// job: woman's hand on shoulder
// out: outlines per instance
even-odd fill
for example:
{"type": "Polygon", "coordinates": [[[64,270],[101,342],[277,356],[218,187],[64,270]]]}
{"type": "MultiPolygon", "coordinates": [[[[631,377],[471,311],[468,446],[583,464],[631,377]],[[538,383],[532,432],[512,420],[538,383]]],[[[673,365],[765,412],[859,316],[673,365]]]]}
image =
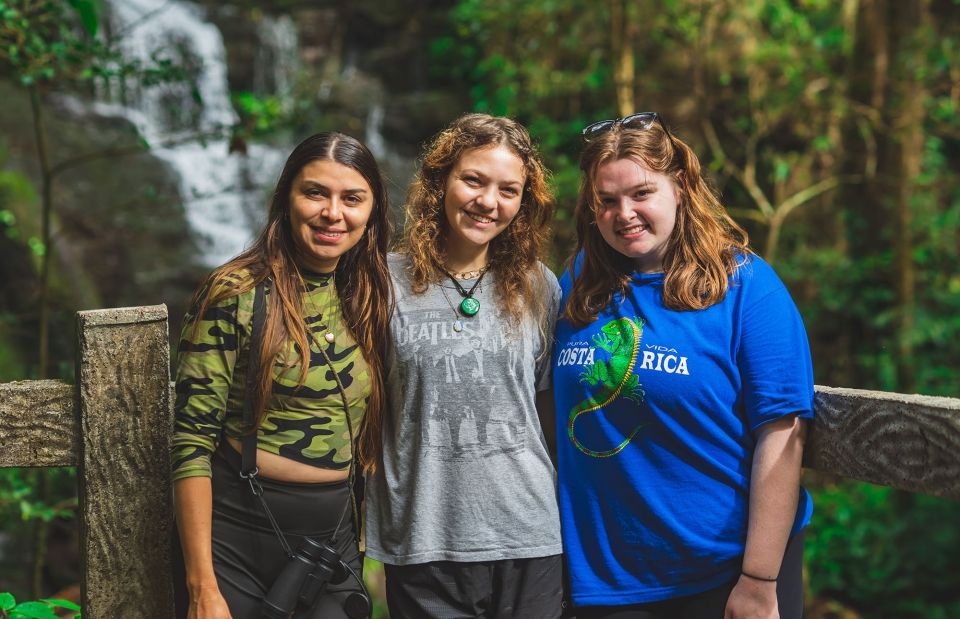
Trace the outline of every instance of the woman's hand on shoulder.
{"type": "Polygon", "coordinates": [[[776,582],[767,582],[751,579],[745,576],[741,576],[729,596],[724,614],[724,619],[780,619],[777,599],[776,582]]]}
{"type": "Polygon", "coordinates": [[[218,587],[205,587],[194,593],[191,593],[189,611],[187,619],[233,619],[228,606],[218,587]]]}

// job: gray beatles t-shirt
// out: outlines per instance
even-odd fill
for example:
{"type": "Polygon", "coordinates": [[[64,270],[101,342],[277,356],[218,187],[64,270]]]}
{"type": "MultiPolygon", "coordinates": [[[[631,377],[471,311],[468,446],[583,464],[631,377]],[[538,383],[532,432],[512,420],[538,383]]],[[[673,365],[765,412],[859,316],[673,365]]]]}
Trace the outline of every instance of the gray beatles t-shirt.
{"type": "MultiPolygon", "coordinates": [[[[400,565],[446,560],[465,562],[553,556],[562,552],[554,470],[535,408],[535,392],[549,388],[550,349],[560,293],[556,277],[542,264],[546,309],[542,334],[532,317],[510,329],[494,299],[494,273],[487,273],[473,295],[481,304],[478,314],[465,318],[454,311],[462,299],[452,283],[431,284],[425,294],[413,294],[406,271],[407,258],[391,254],[389,263],[397,300],[392,320],[386,367],[388,407],[384,423],[383,466],[366,481],[366,549],[368,556],[386,563],[400,565]]],[[[468,291],[476,280],[461,282],[468,291]]]]}

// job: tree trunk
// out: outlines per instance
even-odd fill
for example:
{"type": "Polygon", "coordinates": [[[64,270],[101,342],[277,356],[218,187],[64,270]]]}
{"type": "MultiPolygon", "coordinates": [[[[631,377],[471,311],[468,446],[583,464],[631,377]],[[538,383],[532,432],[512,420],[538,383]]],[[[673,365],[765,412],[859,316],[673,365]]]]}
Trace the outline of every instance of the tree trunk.
{"type": "MultiPolygon", "coordinates": [[[[883,160],[884,141],[879,113],[885,107],[887,75],[889,64],[889,42],[887,0],[861,0],[857,12],[853,49],[847,69],[847,85],[851,111],[843,124],[843,153],[842,171],[845,176],[861,176],[863,182],[842,187],[836,201],[844,207],[844,230],[850,261],[854,271],[850,276],[854,285],[850,290],[867,291],[889,289],[893,283],[880,263],[882,255],[889,250],[893,239],[882,236],[893,228],[886,193],[880,185],[885,175],[878,171],[878,162],[883,160]]],[[[852,298],[846,299],[841,321],[844,325],[837,335],[845,340],[846,352],[829,372],[838,383],[858,388],[880,388],[876,367],[882,353],[883,335],[875,325],[875,316],[881,309],[873,300],[874,295],[861,295],[851,292],[852,298]]]]}
{"type": "Polygon", "coordinates": [[[40,281],[39,318],[39,359],[38,378],[43,379],[48,378],[49,356],[49,277],[51,246],[50,224],[52,207],[52,181],[51,168],[46,148],[44,119],[38,88],[34,85],[30,90],[30,99],[34,132],[41,179],[42,220],[41,247],[42,247],[40,281]]]}
{"type": "Polygon", "coordinates": [[[633,3],[629,0],[611,0],[611,40],[612,46],[614,81],[616,90],[617,110],[620,118],[635,112],[634,93],[635,70],[634,57],[634,41],[636,34],[636,23],[632,16],[631,7],[633,3]]]}
{"type": "Polygon", "coordinates": [[[851,260],[859,276],[854,288],[863,292],[850,300],[852,308],[847,314],[851,359],[868,359],[866,367],[854,362],[853,387],[876,387],[908,392],[915,390],[914,360],[915,280],[912,198],[916,192],[915,181],[922,165],[925,89],[921,69],[924,63],[924,44],[929,17],[929,0],[902,2],[887,0],[861,0],[853,58],[850,64],[849,97],[853,105],[845,136],[847,155],[845,173],[864,175],[864,184],[847,189],[840,198],[848,213],[845,223],[851,260]],[[892,310],[896,320],[889,326],[878,325],[875,316],[892,310]],[[883,292],[891,291],[894,301],[887,301],[883,292]]]}
{"type": "Polygon", "coordinates": [[[911,199],[915,192],[915,181],[921,170],[924,144],[923,135],[925,88],[918,74],[925,61],[923,41],[929,25],[929,0],[919,0],[915,2],[893,3],[891,14],[896,53],[891,82],[891,104],[887,109],[892,130],[894,164],[900,169],[894,177],[897,187],[893,193],[896,203],[896,238],[897,350],[897,391],[912,392],[916,389],[914,366],[915,268],[913,258],[913,218],[911,199]]]}
{"type": "MultiPolygon", "coordinates": [[[[43,379],[48,378],[49,362],[49,277],[51,246],[50,224],[52,205],[52,174],[46,147],[44,122],[39,90],[35,85],[30,88],[30,99],[34,132],[41,178],[42,222],[41,240],[42,244],[39,310],[39,357],[38,378],[43,379]]],[[[35,519],[33,530],[33,557],[31,569],[31,587],[34,598],[38,598],[42,595],[43,577],[46,561],[47,549],[47,522],[41,519],[35,519]]],[[[38,501],[45,506],[50,500],[49,484],[49,473],[47,469],[41,469],[38,473],[38,501]]]]}

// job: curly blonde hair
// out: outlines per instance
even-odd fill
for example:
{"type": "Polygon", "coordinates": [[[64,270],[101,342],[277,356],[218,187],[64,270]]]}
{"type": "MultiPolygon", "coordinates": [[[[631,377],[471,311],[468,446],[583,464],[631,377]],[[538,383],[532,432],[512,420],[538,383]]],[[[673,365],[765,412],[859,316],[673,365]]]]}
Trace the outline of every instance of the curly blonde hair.
{"type": "Polygon", "coordinates": [[[675,225],[668,242],[662,264],[664,272],[663,301],[668,308],[681,311],[703,309],[720,302],[727,292],[729,279],[736,269],[739,257],[748,252],[748,235],[729,215],[720,203],[719,196],[703,177],[700,162],[690,147],[657,123],[645,129],[633,129],[617,126],[587,143],[581,155],[580,166],[583,175],[575,213],[578,242],[568,268],[573,276],[574,259],[582,250],[583,262],[574,282],[563,316],[579,327],[593,322],[600,311],[611,303],[615,293],[626,293],[633,267],[632,261],[609,246],[599,232],[595,221],[602,204],[595,183],[599,168],[607,163],[622,159],[633,159],[651,170],[668,176],[677,186],[679,196],[675,225]]]}
{"type": "Polygon", "coordinates": [[[495,298],[511,324],[517,324],[530,309],[543,309],[545,301],[537,283],[542,273],[536,266],[546,247],[549,235],[548,224],[552,216],[553,200],[548,183],[548,174],[525,128],[511,119],[483,114],[467,114],[457,119],[426,146],[419,170],[408,192],[405,207],[405,223],[399,251],[407,255],[410,261],[409,275],[414,293],[424,293],[430,283],[437,283],[445,277],[441,268],[445,261],[445,248],[450,226],[444,208],[444,193],[449,174],[462,155],[468,150],[499,146],[506,146],[521,160],[526,175],[519,211],[507,228],[489,243],[489,269],[495,276],[495,298]]]}

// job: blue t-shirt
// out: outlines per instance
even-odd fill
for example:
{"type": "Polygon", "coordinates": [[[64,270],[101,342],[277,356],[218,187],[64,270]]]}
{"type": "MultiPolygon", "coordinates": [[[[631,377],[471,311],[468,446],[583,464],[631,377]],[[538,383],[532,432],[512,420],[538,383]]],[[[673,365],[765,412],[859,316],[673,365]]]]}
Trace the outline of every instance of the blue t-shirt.
{"type": "MultiPolygon", "coordinates": [[[[663,274],[634,274],[627,295],[620,295],[589,325],[578,329],[565,320],[558,321],[553,359],[558,438],[559,492],[563,538],[575,605],[615,605],[648,602],[698,593],[731,581],[738,575],[745,545],[750,477],[757,428],[792,413],[804,418],[813,417],[813,379],[809,347],[802,320],[786,288],[769,265],[753,254],[743,257],[722,302],[699,311],[676,311],[663,306],[663,274]]],[[[809,522],[813,503],[804,489],[792,531],[797,532],[809,522]]],[[[573,284],[568,271],[560,280],[564,308],[573,284]]]]}

